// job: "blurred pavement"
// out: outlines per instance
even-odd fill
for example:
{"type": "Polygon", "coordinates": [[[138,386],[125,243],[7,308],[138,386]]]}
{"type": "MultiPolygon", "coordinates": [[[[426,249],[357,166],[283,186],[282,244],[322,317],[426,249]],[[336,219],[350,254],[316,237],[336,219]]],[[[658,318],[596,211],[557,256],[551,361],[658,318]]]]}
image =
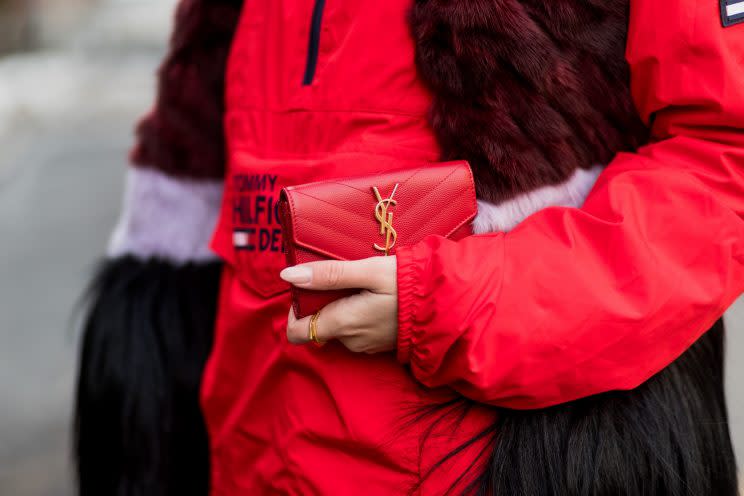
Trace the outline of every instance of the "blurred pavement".
{"type": "MultiPolygon", "coordinates": [[[[115,222],[120,203],[122,183],[133,123],[151,104],[155,73],[169,29],[173,0],[106,0],[87,14],[77,33],[53,50],[0,58],[0,269],[0,479],[0,494],[18,496],[69,496],[73,494],[69,442],[70,413],[78,342],[71,313],[115,222]]],[[[740,458],[744,457],[744,300],[729,313],[729,395],[733,429],[740,458]]]]}
{"type": "Polygon", "coordinates": [[[155,74],[169,30],[173,0],[106,0],[80,18],[80,30],[51,50],[0,58],[0,277],[0,472],[0,496],[68,496],[73,494],[69,439],[70,416],[78,343],[71,312],[104,246],[119,211],[123,176],[134,122],[151,105],[155,74]]]}

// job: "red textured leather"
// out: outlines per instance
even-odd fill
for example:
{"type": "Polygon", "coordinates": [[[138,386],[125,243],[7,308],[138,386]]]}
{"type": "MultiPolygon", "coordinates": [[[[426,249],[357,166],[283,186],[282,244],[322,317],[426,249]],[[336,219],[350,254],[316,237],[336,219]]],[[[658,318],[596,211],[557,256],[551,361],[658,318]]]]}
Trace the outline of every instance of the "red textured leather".
{"type": "MultiPolygon", "coordinates": [[[[472,234],[471,224],[477,213],[477,207],[473,176],[467,161],[430,164],[417,168],[375,175],[324,181],[289,187],[282,189],[279,209],[287,261],[289,266],[327,259],[354,260],[385,255],[373,245],[385,246],[385,236],[380,234],[381,224],[375,216],[378,200],[372,188],[377,188],[382,198],[387,199],[395,189],[393,199],[397,202],[387,210],[393,213],[392,225],[397,234],[396,242],[388,254],[394,255],[396,247],[415,244],[431,234],[457,240],[472,234]]],[[[351,290],[337,291],[313,291],[292,287],[294,312],[299,319],[313,314],[334,300],[355,293],[351,290]]]]}

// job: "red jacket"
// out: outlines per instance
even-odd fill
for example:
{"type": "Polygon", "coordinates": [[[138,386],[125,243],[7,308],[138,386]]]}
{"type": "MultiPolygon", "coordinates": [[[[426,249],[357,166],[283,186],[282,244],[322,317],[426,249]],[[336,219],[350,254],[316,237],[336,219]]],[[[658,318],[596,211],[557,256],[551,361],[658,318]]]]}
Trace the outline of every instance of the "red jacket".
{"type": "MultiPolygon", "coordinates": [[[[633,388],[670,363],[701,335],[744,289],[744,26],[723,27],[715,2],[636,0],[632,7],[627,55],[636,105],[652,127],[654,142],[633,154],[620,154],[604,171],[581,209],[553,207],[532,215],[511,232],[474,236],[458,243],[435,237],[398,251],[399,343],[397,358],[392,355],[358,356],[333,343],[323,348],[290,346],[284,335],[289,296],[278,274],[284,264],[277,233],[275,199],[281,186],[437,160],[440,153],[426,119],[430,97],[417,78],[406,17],[409,0],[328,3],[324,12],[312,0],[249,1],[236,35],[228,71],[226,126],[228,149],[228,171],[221,219],[212,246],[229,264],[223,276],[215,346],[204,377],[202,403],[210,433],[213,494],[358,494],[397,494],[411,487],[433,463],[494,420],[492,410],[485,406],[472,410],[458,428],[446,423],[435,426],[435,443],[419,446],[420,435],[431,423],[409,423],[417,408],[439,401],[447,393],[419,386],[447,386],[479,402],[517,408],[536,408],[614,389],[633,388]]],[[[437,471],[423,486],[424,494],[442,493],[477,456],[477,443],[437,471]]]]}

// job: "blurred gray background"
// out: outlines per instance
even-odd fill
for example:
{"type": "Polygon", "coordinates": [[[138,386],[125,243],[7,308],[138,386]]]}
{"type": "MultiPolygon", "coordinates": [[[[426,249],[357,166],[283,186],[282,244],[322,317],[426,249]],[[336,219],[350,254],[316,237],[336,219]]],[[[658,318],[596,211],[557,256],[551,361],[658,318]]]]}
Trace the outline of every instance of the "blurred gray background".
{"type": "Polygon", "coordinates": [[[155,72],[169,34],[174,0],[0,0],[0,496],[71,496],[73,492],[69,437],[70,415],[79,338],[75,331],[71,313],[117,218],[133,124],[149,108],[154,90],[155,72]]]}
{"type": "MultiPolygon", "coordinates": [[[[69,438],[70,414],[79,337],[71,313],[115,222],[120,204],[123,176],[134,123],[150,106],[154,88],[154,75],[168,36],[175,0],[0,0],[0,496],[68,496],[73,494],[69,438]]],[[[729,312],[728,387],[733,430],[740,460],[744,455],[744,299],[729,312]]]]}

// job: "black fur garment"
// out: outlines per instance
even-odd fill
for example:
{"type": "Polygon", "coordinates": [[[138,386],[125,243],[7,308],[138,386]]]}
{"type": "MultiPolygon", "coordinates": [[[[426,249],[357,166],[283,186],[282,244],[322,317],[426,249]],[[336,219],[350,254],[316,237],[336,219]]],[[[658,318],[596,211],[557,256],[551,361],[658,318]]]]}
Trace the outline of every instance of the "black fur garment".
{"type": "Polygon", "coordinates": [[[473,487],[479,495],[564,496],[736,496],[738,483],[735,458],[730,437],[724,389],[724,323],[720,321],[676,361],[635,390],[611,392],[544,409],[532,411],[499,411],[499,418],[494,427],[494,448],[486,470],[480,474],[473,487]]]}
{"type": "Polygon", "coordinates": [[[207,436],[198,402],[201,374],[211,348],[221,265],[216,263],[175,266],[169,262],[156,260],[142,261],[127,257],[103,263],[91,288],[89,314],[84,332],[75,416],[79,490],[80,496],[165,496],[206,495],[208,491],[209,467],[207,436]]]}

